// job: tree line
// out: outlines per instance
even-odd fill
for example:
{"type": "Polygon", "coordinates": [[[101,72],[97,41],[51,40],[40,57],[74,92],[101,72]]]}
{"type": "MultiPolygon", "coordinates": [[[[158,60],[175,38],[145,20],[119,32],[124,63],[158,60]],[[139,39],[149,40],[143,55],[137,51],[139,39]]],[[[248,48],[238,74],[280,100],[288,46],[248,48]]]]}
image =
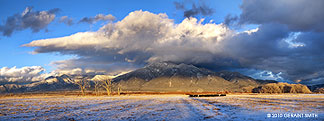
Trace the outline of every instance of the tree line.
{"type": "MultiPolygon", "coordinates": [[[[104,88],[108,96],[111,96],[113,91],[112,88],[113,88],[112,79],[108,78],[107,79],[103,79],[99,81],[92,81],[85,79],[80,79],[79,81],[75,81],[75,82],[79,87],[81,93],[84,97],[86,95],[85,90],[86,92],[86,89],[91,87],[91,82],[93,82],[93,84],[92,84],[94,88],[95,93],[97,96],[100,95],[100,88],[104,88]]],[[[120,95],[121,89],[118,85],[117,90],[117,94],[120,95]]]]}

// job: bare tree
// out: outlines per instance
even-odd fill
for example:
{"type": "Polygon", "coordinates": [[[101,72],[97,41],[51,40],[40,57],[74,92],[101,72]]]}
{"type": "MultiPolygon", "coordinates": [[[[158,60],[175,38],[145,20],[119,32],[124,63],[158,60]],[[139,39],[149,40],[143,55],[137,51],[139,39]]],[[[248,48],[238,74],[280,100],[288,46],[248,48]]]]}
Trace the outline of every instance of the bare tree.
{"type": "Polygon", "coordinates": [[[110,96],[112,92],[112,79],[104,79],[103,82],[103,86],[106,90],[107,91],[107,95],[110,96]]]}
{"type": "Polygon", "coordinates": [[[117,93],[120,97],[122,91],[121,84],[119,83],[115,86],[117,86],[117,93]]]}
{"type": "Polygon", "coordinates": [[[120,96],[121,89],[118,85],[118,95],[120,96]]]}
{"type": "Polygon", "coordinates": [[[88,83],[86,79],[82,79],[78,81],[76,81],[76,83],[79,87],[83,96],[85,96],[85,91],[86,87],[88,84],[88,83]]]}
{"type": "Polygon", "coordinates": [[[94,85],[96,96],[100,95],[99,94],[100,82],[98,81],[93,81],[94,83],[94,85]]]}

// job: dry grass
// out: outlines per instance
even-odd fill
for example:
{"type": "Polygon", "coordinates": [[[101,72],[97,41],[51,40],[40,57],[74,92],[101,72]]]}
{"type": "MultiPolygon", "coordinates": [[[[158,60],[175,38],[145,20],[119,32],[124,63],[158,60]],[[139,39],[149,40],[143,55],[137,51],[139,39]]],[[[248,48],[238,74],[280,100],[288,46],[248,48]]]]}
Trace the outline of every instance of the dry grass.
{"type": "Polygon", "coordinates": [[[9,96],[0,98],[0,120],[67,120],[70,118],[77,120],[103,120],[108,118],[112,120],[168,120],[172,119],[187,120],[211,120],[225,118],[238,118],[244,120],[249,120],[254,117],[258,118],[266,116],[261,113],[264,112],[309,112],[315,112],[320,114],[324,114],[324,95],[287,94],[275,95],[265,94],[261,95],[251,94],[230,94],[224,97],[200,98],[191,98],[186,95],[171,94],[165,95],[157,94],[153,95],[143,94],[132,94],[134,95],[111,96],[101,96],[53,95],[37,95],[29,96],[31,95],[9,96]]]}

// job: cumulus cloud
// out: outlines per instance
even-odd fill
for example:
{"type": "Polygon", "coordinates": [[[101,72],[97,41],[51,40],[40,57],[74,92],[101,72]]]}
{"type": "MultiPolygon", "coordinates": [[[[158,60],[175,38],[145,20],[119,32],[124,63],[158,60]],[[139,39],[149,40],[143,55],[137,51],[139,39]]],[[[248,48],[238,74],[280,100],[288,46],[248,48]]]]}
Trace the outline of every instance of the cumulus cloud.
{"type": "Polygon", "coordinates": [[[57,8],[46,11],[32,11],[32,8],[34,7],[28,7],[20,14],[14,14],[14,15],[7,18],[6,22],[2,25],[0,25],[0,33],[1,31],[4,36],[11,36],[11,34],[15,31],[19,31],[30,28],[33,32],[37,32],[41,30],[46,28],[55,18],[55,13],[56,13],[60,10],[57,8]]]}
{"type": "Polygon", "coordinates": [[[60,16],[59,22],[62,23],[66,24],[66,25],[70,26],[74,24],[73,21],[73,19],[68,17],[69,16],[62,16],[61,18],[60,16]]]}
{"type": "Polygon", "coordinates": [[[112,72],[120,70],[130,70],[144,65],[151,62],[164,61],[193,64],[198,66],[216,70],[221,69],[238,69],[242,68],[260,70],[266,79],[297,80],[304,80],[320,78],[324,71],[323,54],[322,55],[324,45],[321,40],[324,34],[320,32],[309,31],[296,34],[294,30],[290,25],[276,22],[263,23],[258,26],[258,28],[239,32],[230,29],[224,24],[207,23],[203,24],[203,19],[199,20],[195,18],[185,18],[181,23],[177,24],[165,14],[155,14],[145,11],[133,11],[122,20],[114,23],[108,23],[95,32],[81,32],[68,36],[64,37],[36,40],[24,45],[30,47],[36,47],[33,53],[54,53],[58,52],[64,55],[75,55],[78,57],[73,59],[53,62],[60,70],[71,70],[79,68],[84,72],[87,70],[95,70],[108,72],[112,72]],[[305,46],[297,46],[291,47],[293,43],[301,43],[305,46]]]}
{"type": "Polygon", "coordinates": [[[85,17],[80,20],[79,23],[83,23],[82,22],[91,24],[95,23],[99,21],[114,21],[116,19],[113,15],[109,14],[107,15],[99,14],[94,17],[85,17]]]}
{"type": "Polygon", "coordinates": [[[37,53],[43,53],[58,52],[62,54],[69,54],[78,55],[79,58],[57,62],[53,63],[61,69],[71,69],[81,67],[79,68],[86,69],[113,70],[116,68],[125,68],[132,69],[141,66],[148,62],[163,61],[174,61],[179,62],[186,60],[192,63],[207,62],[212,62],[214,59],[209,57],[220,52],[222,48],[218,45],[226,36],[230,36],[231,31],[227,27],[222,24],[217,25],[213,23],[202,24],[203,19],[199,21],[194,18],[184,20],[179,24],[174,24],[172,20],[165,14],[155,14],[145,11],[136,11],[131,13],[121,21],[114,23],[109,23],[96,32],[81,32],[65,37],[39,40],[26,44],[23,46],[37,47],[34,52],[37,53]],[[192,53],[192,55],[184,54],[182,53],[192,53]]]}
{"type": "Polygon", "coordinates": [[[35,81],[39,81],[45,78],[46,78],[46,74],[45,76],[43,72],[46,70],[43,67],[39,66],[28,66],[20,68],[14,67],[10,68],[6,67],[2,67],[0,70],[0,81],[17,82],[26,82],[35,81]]]}
{"type": "Polygon", "coordinates": [[[174,2],[174,4],[176,8],[177,9],[183,11],[183,13],[184,17],[188,18],[193,17],[200,14],[204,16],[209,16],[213,14],[214,12],[214,10],[206,5],[204,1],[202,0],[201,0],[197,3],[199,4],[192,2],[194,1],[188,2],[190,1],[184,2],[185,1],[181,2],[174,2]],[[191,8],[186,8],[186,4],[190,4],[191,6],[191,8]]]}

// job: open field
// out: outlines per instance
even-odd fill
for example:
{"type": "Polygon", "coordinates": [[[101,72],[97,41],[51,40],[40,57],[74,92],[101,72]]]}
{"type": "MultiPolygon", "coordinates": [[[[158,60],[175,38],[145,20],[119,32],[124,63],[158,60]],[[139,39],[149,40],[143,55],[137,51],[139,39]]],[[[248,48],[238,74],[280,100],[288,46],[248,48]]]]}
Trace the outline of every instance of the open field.
{"type": "Polygon", "coordinates": [[[60,95],[54,96],[53,95],[49,96],[9,96],[0,98],[0,120],[85,120],[225,120],[283,120],[316,120],[320,121],[324,120],[324,94],[292,94],[270,95],[243,94],[237,95],[231,94],[224,97],[189,97],[186,95],[172,95],[139,95],[117,96],[107,97],[109,96],[64,96],[60,95]]]}

